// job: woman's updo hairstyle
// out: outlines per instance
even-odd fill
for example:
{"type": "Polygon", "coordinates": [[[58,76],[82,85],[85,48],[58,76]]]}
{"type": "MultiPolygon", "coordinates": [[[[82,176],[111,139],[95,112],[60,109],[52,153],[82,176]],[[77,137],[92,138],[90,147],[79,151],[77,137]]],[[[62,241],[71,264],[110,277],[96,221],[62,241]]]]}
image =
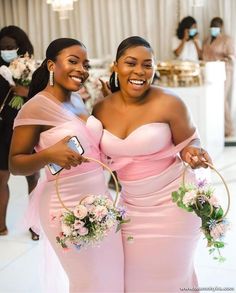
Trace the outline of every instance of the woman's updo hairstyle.
{"type": "MultiPolygon", "coordinates": [[[[151,52],[154,52],[153,51],[150,44],[144,39],[142,37],[136,36],[132,36],[123,40],[118,47],[116,55],[116,62],[118,61],[120,57],[124,54],[126,50],[133,47],[142,46],[147,48],[150,49],[151,52]]],[[[114,71],[113,72],[110,77],[109,83],[111,91],[114,92],[119,91],[120,89],[119,82],[117,77],[114,71]]]]}
{"type": "Polygon", "coordinates": [[[42,63],[36,70],[33,74],[31,83],[30,84],[28,98],[30,98],[37,94],[37,93],[41,91],[47,86],[49,78],[49,72],[47,66],[47,60],[51,60],[55,62],[57,57],[62,50],[69,47],[76,45],[78,45],[85,48],[85,46],[79,41],[75,39],[67,38],[60,38],[51,42],[48,47],[46,51],[46,57],[42,63]]]}

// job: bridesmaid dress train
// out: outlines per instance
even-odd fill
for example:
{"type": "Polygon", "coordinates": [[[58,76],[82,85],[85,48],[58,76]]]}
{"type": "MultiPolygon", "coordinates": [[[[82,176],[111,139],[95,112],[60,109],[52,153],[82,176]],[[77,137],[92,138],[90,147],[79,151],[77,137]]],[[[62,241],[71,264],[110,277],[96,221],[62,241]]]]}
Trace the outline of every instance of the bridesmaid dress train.
{"type": "MultiPolygon", "coordinates": [[[[45,167],[45,178],[41,179],[34,192],[32,201],[28,210],[27,217],[29,227],[33,226],[40,226],[46,239],[55,252],[48,256],[52,258],[56,255],[68,277],[70,292],[101,292],[105,293],[112,292],[124,292],[124,284],[123,251],[121,235],[120,233],[111,232],[102,243],[98,247],[84,248],[79,251],[72,247],[66,253],[56,241],[56,237],[60,231],[60,226],[59,222],[56,218],[62,209],[61,205],[57,198],[55,186],[55,176],[51,175],[47,167],[45,167]]],[[[81,143],[85,151],[85,156],[100,159],[100,154],[98,146],[100,138],[102,134],[102,128],[96,123],[96,119],[91,115],[86,122],[80,119],[69,111],[51,95],[45,92],[40,92],[28,102],[23,107],[16,118],[14,127],[22,125],[47,125],[52,127],[41,133],[39,142],[35,151],[40,151],[54,144],[68,135],[76,135],[81,143]]],[[[87,162],[69,170],[62,170],[59,181],[60,194],[65,205],[69,208],[73,208],[80,200],[84,196],[90,194],[108,194],[103,169],[97,163],[91,162],[87,162]]],[[[60,281],[59,276],[52,275],[57,268],[50,266],[50,260],[47,255],[45,262],[51,269],[47,268],[47,279],[51,280],[43,292],[58,292],[55,285],[60,281]]]]}
{"type": "MultiPolygon", "coordinates": [[[[149,123],[139,127],[126,138],[122,140],[105,129],[100,143],[102,151],[107,157],[111,167],[116,171],[122,187],[121,196],[127,208],[130,223],[123,225],[122,231],[125,260],[125,292],[129,293],[140,292],[145,293],[154,292],[158,293],[169,292],[179,292],[184,288],[196,288],[198,284],[194,268],[194,253],[200,234],[200,221],[198,217],[179,208],[172,200],[171,195],[172,191],[177,190],[181,181],[184,165],[177,153],[198,135],[194,133],[189,139],[176,146],[173,145],[171,133],[168,123],[149,123]],[[129,236],[133,237],[133,241],[126,241],[129,236]]],[[[193,170],[187,170],[187,180],[194,182],[196,179],[193,170]]],[[[101,124],[97,119],[97,125],[101,124]]]]}

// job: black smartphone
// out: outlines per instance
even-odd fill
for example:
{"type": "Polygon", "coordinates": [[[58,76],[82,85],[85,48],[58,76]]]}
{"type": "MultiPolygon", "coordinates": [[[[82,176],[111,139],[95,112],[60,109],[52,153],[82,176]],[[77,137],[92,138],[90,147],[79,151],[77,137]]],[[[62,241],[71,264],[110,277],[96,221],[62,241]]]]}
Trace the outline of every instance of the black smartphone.
{"type": "MultiPolygon", "coordinates": [[[[71,149],[77,152],[81,155],[84,153],[84,150],[77,137],[76,136],[72,136],[74,137],[71,137],[67,144],[71,149]]],[[[50,163],[49,162],[48,167],[52,175],[55,175],[63,169],[64,168],[54,163],[50,163]]]]}

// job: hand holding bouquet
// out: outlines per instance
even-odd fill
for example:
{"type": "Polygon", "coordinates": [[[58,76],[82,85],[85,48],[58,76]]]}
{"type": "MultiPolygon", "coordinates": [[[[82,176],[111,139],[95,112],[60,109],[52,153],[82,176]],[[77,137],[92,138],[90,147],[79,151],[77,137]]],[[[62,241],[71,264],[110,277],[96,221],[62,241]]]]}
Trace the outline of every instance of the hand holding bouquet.
{"type": "Polygon", "coordinates": [[[211,168],[215,170],[224,182],[227,191],[228,197],[228,208],[225,214],[219,203],[214,191],[213,187],[208,184],[206,180],[202,180],[194,184],[185,184],[184,181],[177,191],[172,192],[172,200],[177,203],[178,206],[188,212],[194,212],[201,220],[201,229],[205,236],[207,240],[207,246],[210,247],[209,253],[211,254],[216,252],[219,254],[213,258],[221,262],[225,261],[225,258],[221,254],[220,249],[225,247],[225,243],[223,240],[225,234],[229,227],[229,223],[225,217],[229,209],[229,204],[230,198],[228,189],[221,175],[211,165],[211,168]]]}
{"type": "MultiPolygon", "coordinates": [[[[9,66],[8,68],[12,75],[12,78],[17,88],[17,85],[25,87],[28,87],[32,79],[32,75],[36,68],[36,64],[35,60],[26,53],[23,57],[19,57],[12,61],[9,66]]],[[[18,95],[14,95],[9,104],[12,108],[14,108],[18,110],[21,108],[24,103],[24,101],[23,97],[19,93],[18,95]]],[[[25,92],[20,88],[19,91],[21,92],[25,92]]]]}

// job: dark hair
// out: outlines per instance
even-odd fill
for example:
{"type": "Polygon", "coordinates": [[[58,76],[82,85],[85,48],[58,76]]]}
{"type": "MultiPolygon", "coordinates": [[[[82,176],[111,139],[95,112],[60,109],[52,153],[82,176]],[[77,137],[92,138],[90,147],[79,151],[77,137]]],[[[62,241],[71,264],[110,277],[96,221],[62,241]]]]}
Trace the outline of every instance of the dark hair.
{"type": "Polygon", "coordinates": [[[210,25],[210,27],[215,27],[213,26],[222,27],[223,25],[223,19],[219,17],[215,17],[211,20],[210,25]]]}
{"type": "Polygon", "coordinates": [[[60,38],[51,42],[48,47],[46,51],[46,58],[33,74],[29,89],[28,98],[30,98],[37,94],[37,93],[41,91],[47,86],[49,78],[49,72],[47,66],[47,61],[49,60],[56,61],[57,57],[62,50],[69,47],[76,45],[78,45],[85,48],[85,46],[79,41],[75,39],[67,38],[60,38]]]}
{"type": "Polygon", "coordinates": [[[192,17],[190,16],[186,16],[188,17],[183,18],[179,23],[176,33],[176,34],[179,39],[183,39],[184,35],[184,30],[186,29],[190,29],[194,23],[195,24],[196,24],[196,20],[192,17]]]}
{"type": "MultiPolygon", "coordinates": [[[[151,50],[152,53],[153,51],[151,45],[146,40],[141,37],[137,36],[132,36],[123,40],[120,44],[117,49],[116,57],[115,61],[118,61],[120,57],[124,54],[126,50],[133,47],[142,46],[147,48],[151,50]]],[[[115,72],[113,72],[110,77],[109,83],[110,85],[111,91],[114,92],[119,91],[120,89],[118,79],[116,83],[116,77],[115,72]]]]}
{"type": "Polygon", "coordinates": [[[15,40],[18,47],[19,48],[17,52],[19,56],[20,55],[24,55],[27,51],[31,57],[32,54],[33,56],[34,49],[33,51],[33,47],[26,33],[20,28],[16,26],[12,25],[4,27],[3,27],[0,32],[0,40],[4,37],[9,37],[15,40]]]}

